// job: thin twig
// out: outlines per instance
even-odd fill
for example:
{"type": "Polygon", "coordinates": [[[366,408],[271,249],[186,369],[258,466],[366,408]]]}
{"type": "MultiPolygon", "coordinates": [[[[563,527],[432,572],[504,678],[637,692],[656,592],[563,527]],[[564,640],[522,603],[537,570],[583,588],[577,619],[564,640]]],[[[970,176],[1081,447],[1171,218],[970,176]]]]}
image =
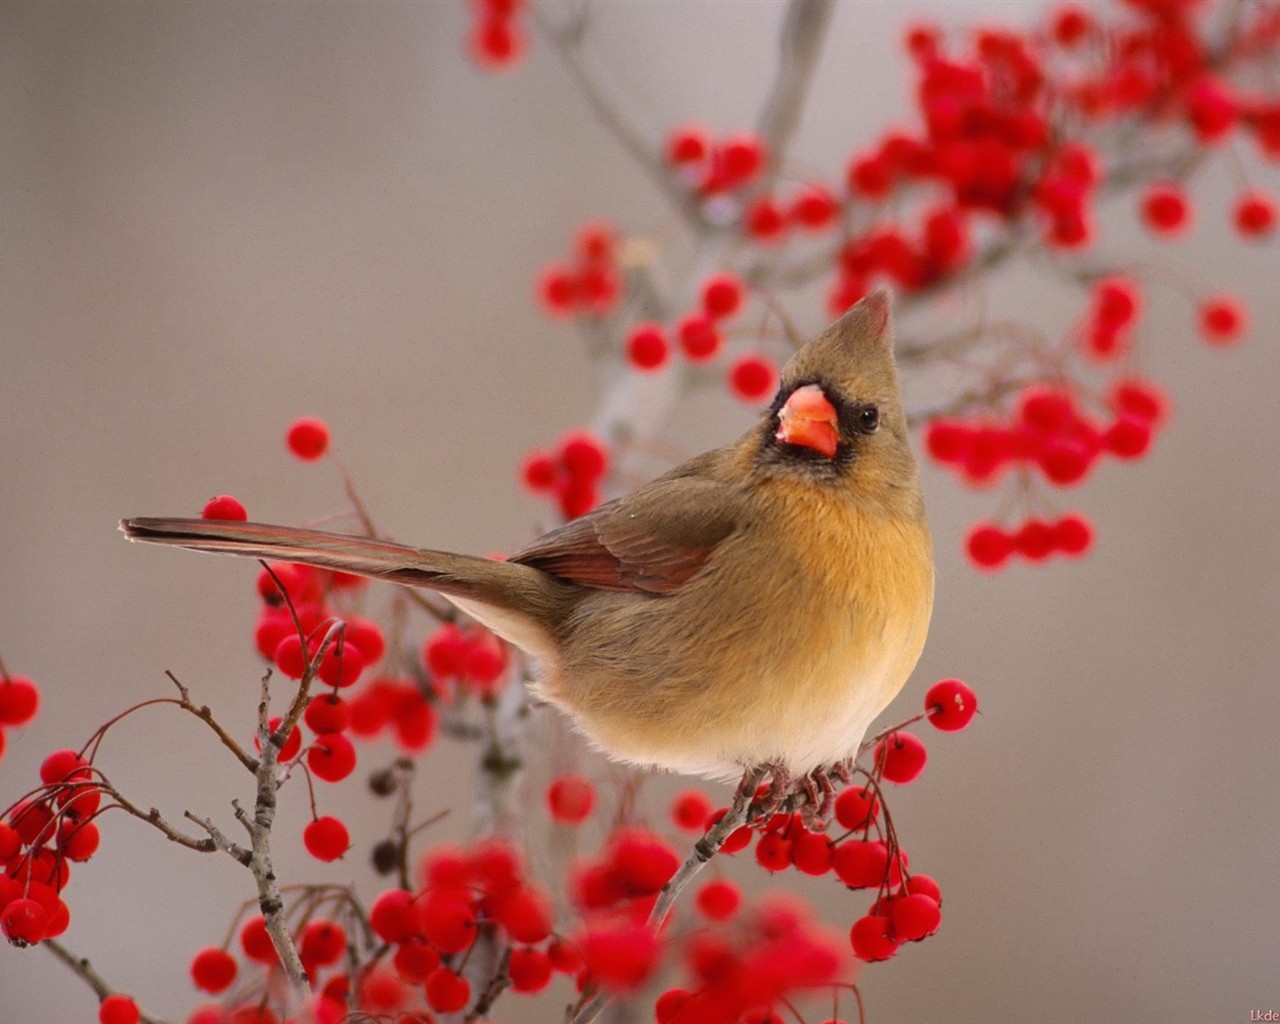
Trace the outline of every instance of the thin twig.
{"type": "MultiPolygon", "coordinates": [[[[66,965],[89,986],[101,1001],[118,992],[92,966],[87,958],[77,957],[55,939],[45,939],[41,944],[66,965]]],[[[143,1024],[170,1024],[164,1020],[139,1009],[139,1021],[143,1024]]]]}

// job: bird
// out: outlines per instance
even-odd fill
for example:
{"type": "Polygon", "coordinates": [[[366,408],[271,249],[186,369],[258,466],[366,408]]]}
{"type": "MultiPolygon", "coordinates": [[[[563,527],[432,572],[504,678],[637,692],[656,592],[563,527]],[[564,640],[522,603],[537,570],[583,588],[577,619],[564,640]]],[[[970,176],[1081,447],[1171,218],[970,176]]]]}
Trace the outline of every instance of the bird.
{"type": "Polygon", "coordinates": [[[165,518],[124,518],[120,527],[130,540],[322,567],[431,590],[534,659],[534,695],[566,713],[589,742],[616,761],[724,781],[741,778],[740,791],[766,777],[778,799],[803,792],[829,816],[835,772],[845,778],[869,725],[902,688],[922,655],[935,597],[932,545],[894,359],[891,299],[884,289],[867,295],[785,362],[774,401],[739,439],[690,459],[628,494],[565,523],[505,560],[413,548],[380,539],[244,522],[165,518]]]}

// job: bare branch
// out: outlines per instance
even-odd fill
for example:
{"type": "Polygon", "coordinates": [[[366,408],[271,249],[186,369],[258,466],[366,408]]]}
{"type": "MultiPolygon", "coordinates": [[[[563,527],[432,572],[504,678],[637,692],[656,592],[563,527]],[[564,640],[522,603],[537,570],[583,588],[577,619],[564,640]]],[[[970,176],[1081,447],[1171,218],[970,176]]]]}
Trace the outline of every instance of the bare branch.
{"type": "Polygon", "coordinates": [[[770,158],[759,190],[768,190],[778,175],[799,122],[812,77],[830,21],[833,5],[832,0],[790,0],[781,30],[779,62],[773,86],[760,115],[757,130],[770,158]]]}
{"type": "MultiPolygon", "coordinates": [[[[92,966],[87,958],[77,957],[55,939],[45,939],[41,944],[67,966],[90,987],[101,1001],[117,992],[92,966]]],[[[169,1024],[169,1022],[140,1010],[139,1021],[143,1024],[169,1024]]]]}

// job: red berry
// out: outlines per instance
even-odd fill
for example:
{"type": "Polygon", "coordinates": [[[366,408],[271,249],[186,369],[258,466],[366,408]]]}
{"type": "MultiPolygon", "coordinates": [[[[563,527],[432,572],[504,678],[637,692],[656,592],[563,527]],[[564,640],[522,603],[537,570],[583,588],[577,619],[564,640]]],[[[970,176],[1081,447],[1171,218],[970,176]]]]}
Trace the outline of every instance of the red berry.
{"type": "Polygon", "coordinates": [[[1149,229],[1158,235],[1169,237],[1182,233],[1189,225],[1190,207],[1187,199],[1179,187],[1171,184],[1158,184],[1149,187],[1142,199],[1142,210],[1144,219],[1149,229]]]}
{"type": "Polygon", "coordinates": [[[559,265],[545,268],[537,281],[537,294],[544,311],[555,317],[566,317],[571,315],[578,301],[578,283],[574,273],[559,265]]]}
{"type": "Polygon", "coordinates": [[[98,1017],[100,1024],[138,1024],[140,1017],[140,1011],[134,1000],[127,995],[119,994],[112,994],[103,999],[100,1004],[98,1017]]]}
{"type": "Polygon", "coordinates": [[[1137,318],[1139,311],[1140,293],[1136,284],[1127,278],[1117,276],[1104,279],[1098,282],[1093,288],[1093,299],[1097,321],[1112,326],[1127,326],[1137,318]]]}
{"type": "Polygon", "coordinates": [[[724,140],[718,148],[717,159],[720,180],[723,187],[730,189],[735,188],[751,180],[764,167],[765,157],[765,150],[761,141],[754,134],[744,133],[724,140]]]}
{"type": "Polygon", "coordinates": [[[876,745],[875,752],[875,763],[880,766],[885,779],[892,782],[903,784],[913,781],[923,772],[927,758],[927,753],[924,743],[912,733],[894,732],[876,745]]]}
{"type": "Polygon", "coordinates": [[[769,832],[761,837],[757,844],[755,853],[757,861],[762,867],[771,872],[781,871],[791,866],[791,840],[779,832],[769,832]]]}
{"type": "Polygon", "coordinates": [[[470,985],[466,978],[454,973],[449,967],[441,966],[432,972],[426,979],[425,992],[428,1003],[436,1011],[442,1013],[453,1013],[465,1007],[471,998],[470,985]]]}
{"type": "Polygon", "coordinates": [[[579,824],[587,819],[594,808],[596,797],[595,790],[590,781],[578,774],[566,774],[556,779],[549,788],[547,794],[547,801],[553,819],[568,824],[579,824]]]}
{"type": "Polygon", "coordinates": [[[191,963],[190,974],[197,988],[212,994],[221,993],[234,982],[238,969],[237,961],[225,950],[212,947],[206,947],[197,952],[191,963]]]}
{"type": "Polygon", "coordinates": [[[1093,19],[1084,9],[1074,6],[1066,6],[1058,9],[1053,19],[1052,32],[1055,41],[1064,48],[1073,48],[1085,39],[1094,27],[1093,19]]]}
{"type": "Polygon", "coordinates": [[[502,71],[510,68],[519,61],[526,48],[527,42],[524,34],[516,23],[510,18],[489,16],[481,19],[475,26],[469,41],[471,53],[479,66],[489,71],[502,71]]]}
{"type": "Polygon", "coordinates": [[[526,488],[536,494],[545,493],[554,487],[557,477],[557,468],[555,460],[549,455],[543,452],[533,452],[526,456],[521,466],[521,478],[526,488]]]}
{"type": "Polygon", "coordinates": [[[735,314],[743,304],[744,294],[742,283],[737,276],[729,273],[720,273],[712,276],[704,282],[702,290],[702,307],[713,320],[725,319],[735,314]]]}
{"type": "Polygon", "coordinates": [[[654,1007],[654,1015],[656,1024],[679,1024],[682,1012],[689,1001],[692,994],[689,990],[681,988],[671,988],[663,992],[657,997],[654,1007]]]}
{"type": "Polygon", "coordinates": [[[1241,235],[1256,237],[1267,235],[1274,229],[1277,219],[1277,208],[1273,199],[1265,193],[1255,191],[1247,193],[1239,198],[1234,209],[1234,219],[1236,227],[1241,235]]]}
{"type": "Polygon", "coordinates": [[[942,899],[940,888],[934,877],[924,874],[912,874],[906,884],[907,892],[913,894],[922,894],[931,898],[936,904],[941,905],[942,899]]]}
{"type": "Polygon", "coordinates": [[[292,632],[279,641],[273,655],[273,660],[280,671],[289,678],[296,679],[301,679],[307,669],[308,655],[304,650],[302,641],[296,632],[292,632]]]}
{"type": "Polygon", "coordinates": [[[689,831],[703,832],[706,828],[708,819],[713,809],[710,799],[704,794],[695,790],[685,790],[676,796],[671,805],[671,816],[677,827],[689,831]]]}
{"type": "Polygon", "coordinates": [[[527,947],[518,947],[513,950],[507,967],[514,991],[530,994],[542,991],[549,984],[552,973],[552,965],[546,953],[527,947]]]}
{"type": "Polygon", "coordinates": [[[319,678],[327,684],[336,688],[344,688],[355,684],[365,667],[366,660],[362,650],[350,640],[345,639],[332,643],[326,648],[317,671],[319,678]]]}
{"type": "Polygon", "coordinates": [[[785,216],[775,201],[767,197],[761,197],[753,202],[744,216],[744,221],[748,234],[758,242],[777,242],[786,234],[787,222],[785,216]]]}
{"type": "MultiPolygon", "coordinates": [[[[7,822],[0,821],[0,862],[8,861],[21,849],[24,843],[18,832],[7,822]]],[[[0,907],[4,901],[4,892],[0,889],[0,907]]]]}
{"type": "Polygon", "coordinates": [[[790,210],[790,217],[800,227],[813,231],[824,230],[834,224],[839,212],[839,204],[831,192],[821,185],[811,184],[801,189],[793,200],[790,210]]]}
{"type": "Polygon", "coordinates": [[[345,931],[341,925],[334,921],[323,918],[313,918],[305,925],[298,944],[300,956],[309,967],[327,966],[337,962],[346,951],[347,937],[345,931]]]}
{"type": "Polygon", "coordinates": [[[239,936],[242,948],[247,957],[257,962],[269,965],[276,965],[278,958],[263,916],[258,915],[246,922],[241,928],[239,936]]]}
{"type": "Polygon", "coordinates": [[[573,478],[589,482],[596,482],[607,473],[609,466],[609,453],[605,443],[586,431],[579,431],[565,435],[560,444],[560,458],[567,472],[573,478]]]}
{"type": "Polygon", "coordinates": [[[78,823],[70,818],[64,818],[60,827],[60,849],[63,856],[72,861],[81,862],[89,860],[96,852],[100,844],[100,833],[97,825],[92,822],[78,823]]]}
{"type": "Polygon", "coordinates": [[[1221,79],[1207,74],[1202,76],[1187,89],[1184,99],[1187,114],[1197,135],[1202,143],[1211,144],[1220,141],[1235,127],[1240,115],[1240,105],[1230,86],[1221,79]]]}
{"type": "Polygon", "coordinates": [[[597,315],[604,315],[616,305],[622,290],[622,283],[615,269],[607,265],[595,265],[587,268],[581,272],[577,282],[577,287],[582,297],[581,301],[590,313],[597,315]]]}
{"type": "Polygon", "coordinates": [[[243,504],[234,497],[229,495],[221,495],[213,498],[204,506],[201,516],[205,520],[247,521],[248,516],[243,504]]]}
{"type": "Polygon", "coordinates": [[[376,898],[369,911],[370,928],[387,943],[400,943],[421,933],[421,910],[412,893],[399,888],[387,889],[376,898]]]}
{"type": "Polygon", "coordinates": [[[597,264],[612,261],[617,244],[616,237],[617,233],[613,225],[603,220],[592,220],[584,223],[577,230],[573,243],[574,249],[581,259],[588,263],[597,264]]]}
{"type": "Polygon", "coordinates": [[[545,895],[536,889],[528,886],[517,886],[506,891],[502,899],[489,906],[490,913],[515,941],[530,944],[541,942],[550,935],[553,923],[551,907],[545,895]]]}
{"type": "Polygon", "coordinates": [[[1013,542],[1008,533],[996,526],[988,524],[978,524],[970,532],[966,541],[966,548],[970,558],[979,568],[996,569],[1005,563],[1013,551],[1013,542]]]}
{"type": "Polygon", "coordinates": [[[851,929],[850,940],[854,953],[859,959],[870,962],[888,959],[896,953],[900,942],[893,934],[890,920],[885,917],[869,915],[856,921],[851,929]]]}
{"type": "Polygon", "coordinates": [[[802,873],[818,877],[832,870],[834,849],[830,840],[824,835],[799,828],[793,837],[791,844],[791,856],[793,865],[802,873]]]}
{"type": "Polygon", "coordinates": [[[727,880],[713,880],[706,883],[698,890],[695,901],[699,914],[712,921],[727,921],[737,913],[742,901],[741,893],[737,885],[727,880]]]}
{"type": "Polygon", "coordinates": [[[1043,561],[1052,551],[1054,546],[1052,530],[1048,524],[1036,518],[1029,518],[1014,536],[1015,548],[1027,559],[1034,562],[1043,561]]]}
{"type": "Polygon", "coordinates": [[[728,376],[730,389],[737,397],[750,402],[757,402],[769,396],[775,389],[777,382],[777,371],[773,363],[764,357],[756,355],[748,355],[740,358],[730,366],[728,376]]]}
{"type": "Polygon", "coordinates": [[[637,370],[652,371],[661,368],[669,360],[670,348],[665,332],[661,326],[655,323],[641,323],[632,328],[626,342],[627,361],[637,370]]]}
{"type": "Polygon", "coordinates": [[[49,920],[48,911],[36,900],[28,898],[19,898],[11,901],[0,912],[0,927],[11,944],[22,947],[40,942],[46,937],[49,920]]]}
{"type": "Polygon", "coordinates": [[[684,125],[672,130],[667,141],[667,158],[670,163],[677,166],[701,162],[707,157],[708,147],[706,132],[698,125],[684,125]]]}
{"type": "Polygon", "coordinates": [[[880,809],[879,801],[869,787],[849,787],[840,793],[835,803],[835,814],[837,822],[847,830],[864,829],[878,817],[880,809]]]}
{"type": "Polygon", "coordinates": [[[1104,433],[1104,443],[1107,450],[1114,455],[1123,459],[1138,459],[1149,450],[1152,439],[1152,431],[1150,421],[1132,414],[1125,414],[1118,418],[1104,433]]]}
{"type": "Polygon", "coordinates": [[[468,905],[451,899],[433,899],[425,904],[422,911],[423,930],[428,941],[443,953],[455,953],[467,948],[474,941],[477,931],[476,916],[468,905]]]}
{"type": "Polygon", "coordinates": [[[1109,394],[1109,403],[1117,412],[1130,413],[1157,424],[1162,421],[1167,411],[1168,401],[1162,390],[1154,383],[1136,378],[1118,380],[1113,386],[1109,394]]]}
{"type": "Polygon", "coordinates": [[[837,877],[849,888],[878,888],[884,883],[889,867],[889,853],[884,843],[878,840],[860,840],[846,839],[835,846],[832,861],[832,868],[837,877]]]}
{"type": "Polygon", "coordinates": [[[888,161],[878,154],[856,155],[851,159],[847,173],[847,184],[850,193],[872,200],[881,200],[891,192],[894,183],[893,170],[888,161]]]}
{"type": "Polygon", "coordinates": [[[393,966],[400,977],[405,981],[411,983],[422,983],[441,963],[440,954],[435,948],[421,941],[412,940],[399,945],[393,958],[393,966]]]}
{"type": "Polygon", "coordinates": [[[44,759],[39,770],[41,780],[47,785],[53,785],[66,781],[81,781],[89,778],[88,762],[82,758],[76,750],[64,749],[53,752],[44,759]]]}
{"type": "Polygon", "coordinates": [[[30,722],[36,715],[40,702],[38,689],[32,681],[25,677],[14,675],[0,681],[0,726],[21,726],[30,722]]]}
{"type": "Polygon", "coordinates": [[[978,709],[976,695],[962,680],[952,678],[942,680],[934,684],[926,693],[924,705],[930,724],[942,731],[957,731],[967,727],[978,709]]]}
{"type": "Polygon", "coordinates": [[[927,450],[934,459],[943,464],[962,462],[967,453],[971,432],[965,424],[951,420],[938,419],[928,423],[925,441],[927,450]]]}
{"type": "Polygon", "coordinates": [[[345,731],[350,723],[351,711],[350,706],[341,696],[330,693],[312,697],[303,713],[303,720],[312,731],[318,733],[339,733],[345,731]]]}
{"type": "Polygon", "coordinates": [[[343,734],[330,733],[317,736],[307,755],[307,764],[311,771],[317,778],[330,782],[337,782],[351,774],[356,765],[356,754],[353,745],[343,734]]]}
{"type": "Polygon", "coordinates": [[[385,651],[385,641],[380,627],[373,621],[356,616],[347,617],[345,634],[346,640],[358,647],[364,657],[366,666],[373,665],[381,659],[385,651]]]}
{"type": "Polygon", "coordinates": [[[704,312],[693,312],[682,318],[678,323],[676,329],[681,350],[690,362],[701,363],[711,360],[719,351],[721,344],[721,337],[715,322],[704,312]]]}
{"type": "Polygon", "coordinates": [[[1059,438],[1045,445],[1038,462],[1046,477],[1052,482],[1060,486],[1069,486],[1081,482],[1090,470],[1092,462],[1088,449],[1081,443],[1071,438],[1059,438]]]}
{"type": "Polygon", "coordinates": [[[321,458],[328,450],[330,439],[329,427],[322,421],[315,418],[300,418],[289,427],[286,437],[287,446],[295,457],[303,461],[312,461],[321,458]]]}
{"type": "Polygon", "coordinates": [[[940,912],[938,904],[927,895],[916,893],[895,899],[890,909],[890,917],[895,934],[902,940],[911,941],[918,940],[936,932],[940,924],[940,912]]]}
{"type": "Polygon", "coordinates": [[[342,857],[351,845],[348,830],[342,821],[332,816],[320,816],[305,826],[303,838],[305,847],[312,856],[323,862],[330,862],[342,857]]]}
{"type": "Polygon", "coordinates": [[[1244,307],[1234,298],[1224,295],[1217,295],[1209,298],[1200,306],[1200,330],[1206,341],[1217,346],[1229,344],[1239,339],[1247,331],[1247,319],[1244,307]]]}
{"type": "Polygon", "coordinates": [[[642,923],[621,922],[592,928],[578,939],[585,966],[592,977],[601,987],[609,991],[633,992],[647,981],[659,963],[661,948],[659,940],[652,930],[642,923]]]}
{"type": "Polygon", "coordinates": [[[1056,549],[1071,557],[1082,555],[1091,547],[1093,539],[1093,530],[1088,520],[1077,514],[1069,514],[1060,519],[1053,527],[1054,544],[1056,549]]]}

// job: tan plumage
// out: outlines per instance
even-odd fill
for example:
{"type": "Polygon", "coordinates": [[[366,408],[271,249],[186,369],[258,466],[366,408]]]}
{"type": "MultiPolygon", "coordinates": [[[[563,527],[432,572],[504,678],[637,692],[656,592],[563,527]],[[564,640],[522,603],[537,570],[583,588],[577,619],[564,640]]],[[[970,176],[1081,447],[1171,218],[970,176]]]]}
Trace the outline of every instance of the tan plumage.
{"type": "Polygon", "coordinates": [[[694,458],[637,491],[553,531],[504,563],[365,539],[255,524],[168,519],[129,519],[121,527],[131,539],[322,566],[432,589],[539,661],[538,695],[567,712],[594,743],[616,759],[727,779],[754,765],[773,764],[797,777],[849,757],[870,723],[906,682],[924,645],[933,599],[932,552],[892,356],[888,296],[870,295],[788,362],[774,407],[737,442],[694,458]],[[800,427],[780,424],[779,412],[795,413],[790,396],[806,384],[810,403],[830,408],[840,441],[832,457],[815,450],[800,427]]]}

